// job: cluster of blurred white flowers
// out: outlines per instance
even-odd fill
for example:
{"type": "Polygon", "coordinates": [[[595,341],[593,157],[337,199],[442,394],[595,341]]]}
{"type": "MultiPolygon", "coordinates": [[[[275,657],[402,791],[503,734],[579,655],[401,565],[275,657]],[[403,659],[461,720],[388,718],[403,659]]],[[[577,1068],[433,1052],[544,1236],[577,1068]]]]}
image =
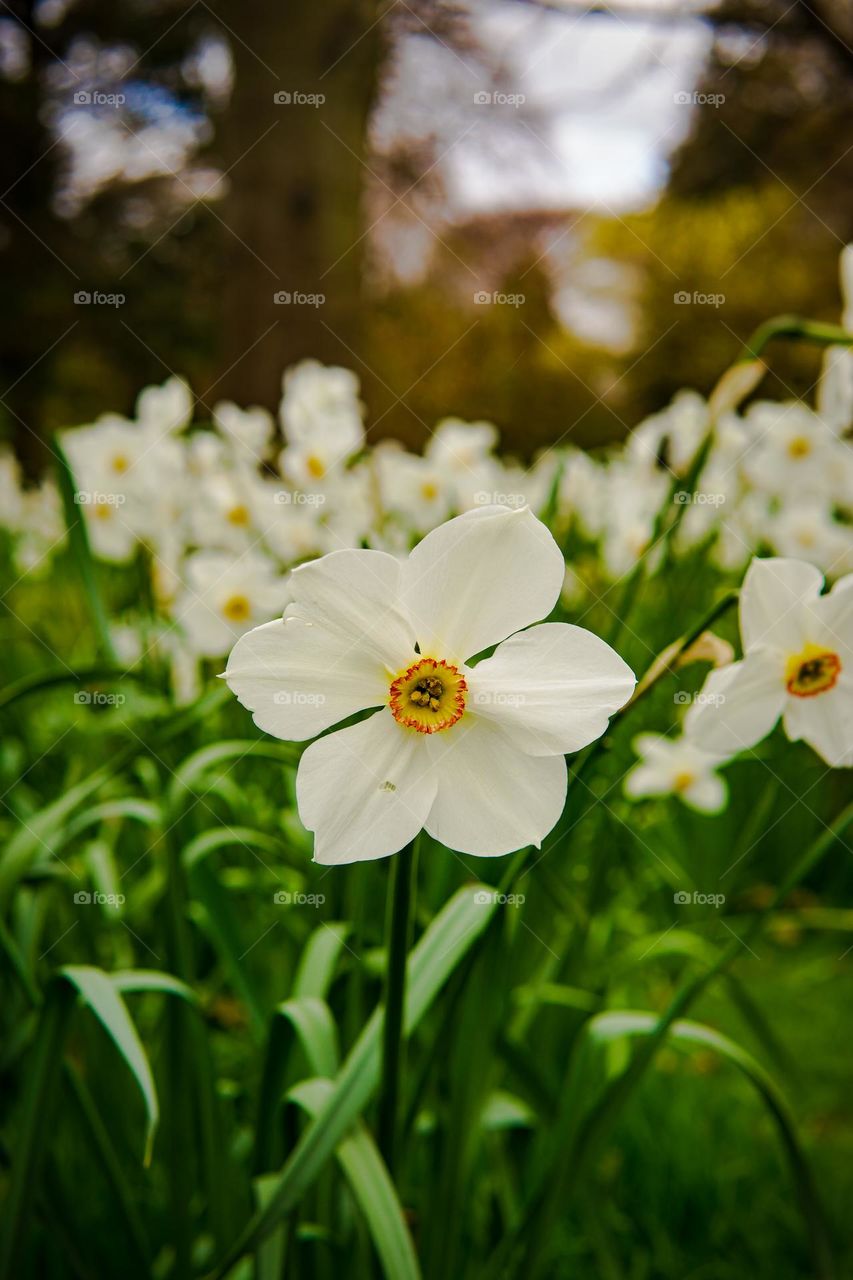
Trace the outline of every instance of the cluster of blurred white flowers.
{"type": "MultiPolygon", "coordinates": [[[[498,456],[498,432],[492,424],[448,418],[438,424],[421,454],[388,440],[368,446],[358,380],[352,371],[307,360],[285,372],[278,424],[268,411],[221,401],[208,414],[178,377],[140,393],[132,420],[112,413],[60,435],[94,556],[107,563],[145,565],[157,618],[151,643],[182,664],[225,657],[236,638],[282,611],[288,602],[287,570],[336,549],[365,547],[404,556],[419,539],[452,516],[485,506],[528,507],[552,528],[567,562],[566,601],[627,576],[640,560],[651,574],[661,565],[661,511],[676,512],[668,554],[710,561],[726,574],[739,574],[756,553],[806,560],[833,581],[853,569],[853,354],[844,348],[828,349],[814,408],[801,401],[740,403],[759,380],[762,365],[742,366],[708,400],[688,389],[634,429],[623,444],[590,454],[558,442],[528,465],[498,456]]],[[[17,573],[35,573],[63,543],[65,522],[55,481],[26,487],[10,452],[0,452],[0,523],[10,530],[17,573]]],[[[841,276],[853,274],[851,251],[844,251],[841,276]]]]}
{"type": "Polygon", "coordinates": [[[643,554],[653,555],[657,515],[666,499],[686,505],[675,542],[680,554],[702,547],[721,570],[740,570],[758,550],[806,559],[834,578],[853,569],[853,450],[837,419],[832,423],[802,402],[754,401],[742,414],[731,408],[714,419],[710,404],[693,391],[680,392],[668,408],[639,424],[624,446],[599,458],[571,453],[560,483],[561,513],[567,518],[576,517],[581,531],[599,546],[607,574],[621,578],[643,554]],[[709,432],[712,442],[693,488],[686,481],[709,432]]]}

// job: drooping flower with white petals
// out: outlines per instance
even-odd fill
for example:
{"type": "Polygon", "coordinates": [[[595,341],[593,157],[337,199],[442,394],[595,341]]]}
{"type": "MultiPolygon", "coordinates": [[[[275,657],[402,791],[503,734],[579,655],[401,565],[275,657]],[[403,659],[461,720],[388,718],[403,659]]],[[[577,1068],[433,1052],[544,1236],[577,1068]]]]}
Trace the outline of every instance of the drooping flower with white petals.
{"type": "Polygon", "coordinates": [[[745,576],[740,599],[740,626],[744,659],[709,673],[700,698],[685,717],[685,731],[701,748],[730,756],[750,748],[770,733],[781,716],[788,739],[805,741],[831,766],[853,766],[853,574],[839,579],[829,593],[820,595],[824,575],[812,565],[795,559],[754,559],[745,576]]]}
{"type": "Polygon", "coordinates": [[[704,751],[688,738],[682,737],[675,739],[652,733],[643,733],[634,738],[633,746],[641,761],[625,777],[624,792],[631,799],[674,795],[689,807],[701,813],[714,814],[724,810],[728,797],[727,784],[715,771],[726,757],[704,751]]]}
{"type": "Polygon", "coordinates": [[[261,729],[283,739],[308,740],[357,712],[378,708],[365,719],[317,740],[303,753],[297,777],[297,800],[302,821],[315,835],[315,861],[329,864],[373,859],[396,853],[423,828],[449,848],[476,855],[500,855],[530,844],[539,845],[563,812],[567,778],[564,753],[579,750],[605,732],[610,715],[628,700],[636,683],[632,671],[604,641],[580,627],[553,623],[529,626],[550,614],[565,577],[563,557],[548,529],[527,510],[488,506],[448,521],[424,538],[404,561],[379,550],[337,551],[293,570],[288,581],[291,601],[282,619],[257,628],[237,641],[224,678],[261,729]],[[472,666],[471,660],[496,644],[495,653],[472,666]]]}

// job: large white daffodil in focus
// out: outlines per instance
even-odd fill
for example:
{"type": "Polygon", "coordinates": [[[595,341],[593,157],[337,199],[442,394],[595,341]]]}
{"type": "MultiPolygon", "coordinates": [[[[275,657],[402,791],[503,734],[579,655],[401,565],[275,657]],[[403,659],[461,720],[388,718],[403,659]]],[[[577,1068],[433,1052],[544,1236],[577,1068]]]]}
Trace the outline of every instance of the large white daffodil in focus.
{"type": "Polygon", "coordinates": [[[239,639],[228,661],[225,679],[261,729],[283,739],[306,740],[359,711],[380,707],[373,715],[318,740],[303,753],[297,777],[297,801],[302,822],[315,834],[315,862],[333,864],[380,858],[400,850],[423,828],[447,847],[475,855],[500,855],[544,839],[563,811],[567,782],[564,753],[577,751],[604,733],[610,715],[628,700],[636,683],[632,671],[603,640],[576,625],[548,624],[521,630],[549,614],[558,599],[565,571],[563,557],[548,529],[528,510],[489,506],[452,519],[426,536],[403,562],[380,550],[339,550],[293,570],[288,583],[292,601],[282,619],[256,628],[239,639]],[[469,660],[497,643],[495,654],[470,667],[469,660]]]}
{"type": "Polygon", "coordinates": [[[838,580],[829,594],[820,595],[824,577],[816,567],[796,559],[770,558],[753,560],[745,576],[740,599],[740,626],[744,659],[710,673],[699,700],[686,715],[684,731],[705,750],[730,755],[749,748],[769,734],[781,716],[788,739],[805,741],[831,766],[853,765],[853,574],[838,580]]]}

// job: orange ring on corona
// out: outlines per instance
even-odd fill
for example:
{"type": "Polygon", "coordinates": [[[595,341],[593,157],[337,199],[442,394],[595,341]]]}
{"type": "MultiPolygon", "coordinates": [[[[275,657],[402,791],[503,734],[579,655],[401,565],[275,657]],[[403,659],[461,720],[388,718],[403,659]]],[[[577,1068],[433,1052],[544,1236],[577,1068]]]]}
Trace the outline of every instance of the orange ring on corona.
{"type": "Polygon", "coordinates": [[[816,696],[834,687],[841,671],[841,661],[837,654],[813,645],[807,645],[802,653],[791,657],[788,661],[786,687],[788,692],[794,696],[804,698],[816,696]]]}
{"type": "Polygon", "coordinates": [[[393,716],[400,724],[417,732],[429,734],[449,728],[462,717],[466,704],[467,684],[464,677],[456,667],[442,660],[424,658],[400,672],[391,684],[389,705],[393,716]]]}

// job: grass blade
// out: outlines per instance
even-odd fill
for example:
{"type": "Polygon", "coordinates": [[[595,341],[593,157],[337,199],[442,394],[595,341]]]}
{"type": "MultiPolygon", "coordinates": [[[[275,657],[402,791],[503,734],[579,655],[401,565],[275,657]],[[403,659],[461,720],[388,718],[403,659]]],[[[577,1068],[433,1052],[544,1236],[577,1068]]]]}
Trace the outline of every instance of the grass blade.
{"type": "MultiPolygon", "coordinates": [[[[252,1249],[301,1198],[317,1177],[339,1143],[365,1107],[377,1085],[380,1067],[382,1016],[380,1008],[371,1017],[336,1078],[326,1101],[281,1171],[276,1188],[268,1202],[247,1227],[244,1234],[213,1274],[221,1280],[240,1257],[252,1249]]],[[[475,900],[484,887],[476,884],[459,890],[432,921],[409,956],[404,1028],[406,1036],[414,1030],[455,968],[485,929],[496,907],[491,894],[487,903],[475,900]]]]}
{"type": "MultiPolygon", "coordinates": [[[[402,1208],[387,1169],[373,1140],[365,1126],[358,1122],[337,1147],[336,1155],[366,1222],[387,1280],[420,1280],[420,1271],[402,1208]]],[[[303,1082],[290,1091],[288,1097],[316,1118],[328,1101],[334,1087],[331,1081],[318,1079],[303,1082]]]]}
{"type": "Polygon", "coordinates": [[[59,1075],[65,1038],[74,1002],[74,992],[66,982],[56,981],[49,987],[39,1024],[36,1041],[29,1067],[17,1143],[17,1159],[13,1162],[6,1202],[0,1252],[0,1280],[16,1280],[20,1273],[20,1257],[27,1235],[30,1218],[39,1183],[48,1135],[51,1131],[52,1111],[58,1091],[59,1075]]]}
{"type": "Polygon", "coordinates": [[[146,1165],[150,1162],[153,1141],[159,1117],[159,1110],[153,1077],[147,1056],[120,993],[107,974],[93,966],[64,966],[58,974],[72,985],[99,1021],[130,1069],[139,1088],[145,1106],[146,1126],[144,1161],[146,1165]]]}

